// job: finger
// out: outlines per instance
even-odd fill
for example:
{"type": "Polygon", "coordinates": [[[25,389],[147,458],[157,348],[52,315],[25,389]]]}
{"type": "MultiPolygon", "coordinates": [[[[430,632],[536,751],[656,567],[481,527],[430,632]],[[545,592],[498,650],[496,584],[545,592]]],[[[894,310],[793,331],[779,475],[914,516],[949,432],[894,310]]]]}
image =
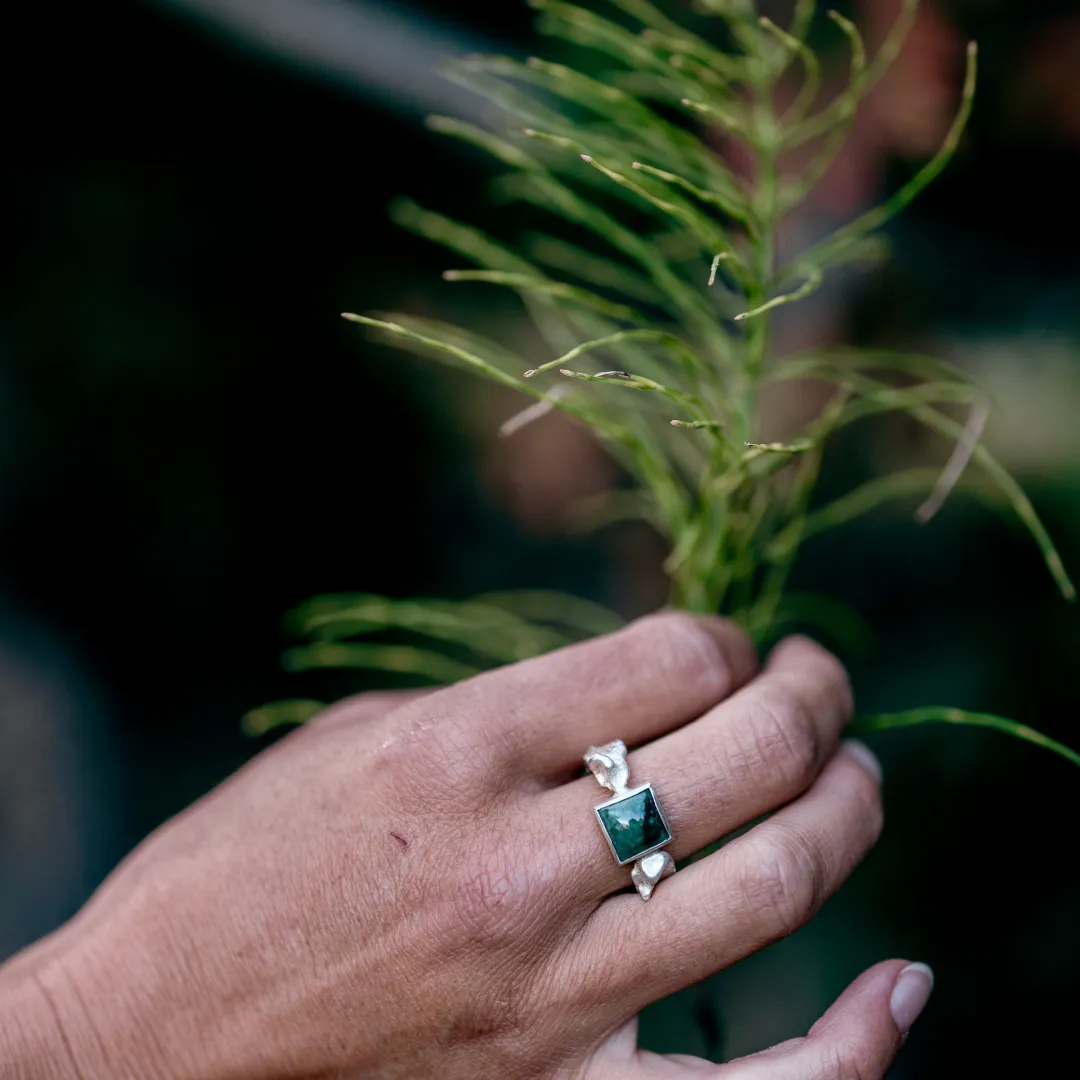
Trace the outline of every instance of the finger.
{"type": "Polygon", "coordinates": [[[605,901],[578,932],[564,962],[572,968],[565,977],[580,981],[583,990],[603,984],[612,1004],[612,1023],[641,1009],[646,1004],[718,971],[799,928],[844,880],[877,840],[882,820],[879,780],[867,763],[865,746],[850,750],[845,743],[806,794],[705,859],[696,862],[662,883],[648,905],[635,894],[620,894],[605,901]]]}
{"type": "Polygon", "coordinates": [[[439,693],[438,708],[445,714],[468,717],[469,731],[480,752],[492,750],[532,774],[552,775],[580,769],[587,747],[620,738],[632,745],[657,736],[700,715],[749,680],[757,666],[752,643],[732,622],[714,617],[697,617],[679,612],[666,612],[638,620],[620,631],[464,681],[439,693]]]}
{"type": "Polygon", "coordinates": [[[690,1080],[694,1077],[713,1080],[873,1080],[881,1080],[894,1059],[906,1033],[925,1006],[933,986],[933,974],[926,965],[891,959],[870,969],[852,983],[805,1037],[797,1038],[759,1053],[718,1066],[701,1059],[680,1054],[661,1055],[636,1050],[637,1028],[636,1017],[621,1028],[597,1050],[586,1073],[591,1080],[630,1080],[690,1080]]]}
{"type": "Polygon", "coordinates": [[[852,1076],[865,1080],[882,1080],[898,1052],[904,1035],[925,1006],[933,986],[933,974],[926,965],[891,960],[875,966],[858,978],[805,1036],[714,1070],[715,1080],[849,1080],[852,1076]]]}
{"type": "MultiPolygon", "coordinates": [[[[684,858],[806,791],[835,750],[840,732],[852,714],[852,698],[847,676],[840,662],[819,645],[806,638],[789,638],[774,650],[762,674],[701,717],[630,754],[632,785],[650,781],[674,837],[669,849],[676,859],[684,858]]],[[[628,868],[614,862],[602,833],[585,810],[606,798],[592,777],[585,777],[545,797],[559,804],[560,842],[575,881],[567,887],[595,902],[628,884],[628,868]]]]}

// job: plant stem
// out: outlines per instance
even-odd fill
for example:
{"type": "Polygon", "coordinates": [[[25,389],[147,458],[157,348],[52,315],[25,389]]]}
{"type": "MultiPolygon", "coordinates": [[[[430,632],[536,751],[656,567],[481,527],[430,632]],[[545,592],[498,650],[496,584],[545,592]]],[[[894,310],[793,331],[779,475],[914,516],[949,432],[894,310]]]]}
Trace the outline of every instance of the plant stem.
{"type": "MultiPolygon", "coordinates": [[[[743,463],[714,452],[703,471],[693,537],[672,571],[673,602],[697,611],[715,612],[722,607],[728,587],[734,583],[747,594],[751,589],[752,568],[736,564],[751,549],[759,515],[753,513],[755,486],[746,476],[743,463]]],[[[773,73],[766,59],[764,33],[745,44],[755,54],[750,87],[753,97],[748,141],[755,147],[756,192],[746,221],[750,256],[743,277],[746,294],[746,311],[756,310],[767,303],[767,293],[774,274],[778,184],[777,161],[779,138],[772,100],[773,73]]],[[[731,440],[737,448],[754,438],[757,390],[768,352],[770,325],[768,311],[749,321],[746,332],[744,364],[736,368],[729,386],[731,440]]]]}
{"type": "MultiPolygon", "coordinates": [[[[754,202],[753,228],[749,236],[752,250],[751,269],[752,283],[747,292],[747,310],[754,310],[766,303],[768,289],[774,273],[778,183],[777,168],[778,133],[772,102],[772,82],[768,66],[763,60],[757,67],[753,85],[754,105],[752,114],[754,127],[756,196],[754,202]]],[[[748,329],[746,344],[746,369],[747,383],[742,412],[747,421],[746,442],[751,436],[749,418],[755,415],[757,384],[764,366],[769,340],[770,320],[764,312],[748,329]]]]}

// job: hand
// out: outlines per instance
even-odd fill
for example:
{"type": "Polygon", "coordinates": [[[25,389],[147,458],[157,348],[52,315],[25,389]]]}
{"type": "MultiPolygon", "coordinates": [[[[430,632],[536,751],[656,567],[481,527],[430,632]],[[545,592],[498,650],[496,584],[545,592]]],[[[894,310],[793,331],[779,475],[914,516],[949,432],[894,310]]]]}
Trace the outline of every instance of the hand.
{"type": "Polygon", "coordinates": [[[370,695],[340,705],[264,753],[215,791],[154,834],[118,869],[72,922],[0,973],[0,1011],[17,1017],[25,1077],[285,1080],[302,1077],[627,1080],[702,1075],[732,1080],[821,1080],[881,1077],[930,990],[925,968],[891,960],[864,974],[806,1037],[726,1066],[638,1052],[634,1017],[645,1004],[729,965],[797,928],[835,890],[876,840],[882,823],[876,762],[863,746],[837,742],[852,710],[848,683],[839,662],[807,639],[790,639],[778,646],[759,675],[750,641],[724,620],[662,613],[617,633],[421,696],[370,695]],[[631,747],[632,782],[651,781],[673,829],[672,855],[683,859],[769,811],[775,814],[661,884],[647,905],[628,887],[630,868],[616,866],[591,809],[607,795],[580,767],[586,747],[622,737],[631,747]]]}

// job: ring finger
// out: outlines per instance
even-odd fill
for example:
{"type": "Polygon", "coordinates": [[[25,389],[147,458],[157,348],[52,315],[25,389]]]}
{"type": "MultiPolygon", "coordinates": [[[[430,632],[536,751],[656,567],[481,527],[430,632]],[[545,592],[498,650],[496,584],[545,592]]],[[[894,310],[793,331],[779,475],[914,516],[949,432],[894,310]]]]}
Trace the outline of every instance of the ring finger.
{"type": "Polygon", "coordinates": [[[652,903],[644,906],[636,895],[615,896],[602,904],[575,935],[561,974],[586,995],[602,985],[605,1000],[588,1004],[605,1012],[608,1023],[620,1023],[650,1002],[732,964],[803,925],[844,880],[877,840],[882,822],[879,779],[864,746],[845,744],[805,795],[706,858],[691,865],[662,886],[652,903]]]}
{"type": "MultiPolygon", "coordinates": [[[[851,694],[844,669],[832,655],[809,639],[791,638],[776,647],[761,675],[698,719],[634,751],[629,757],[632,787],[650,781],[657,800],[670,825],[673,838],[668,850],[680,860],[805,792],[833,753],[842,729],[851,717],[851,694]]],[[[556,790],[546,797],[558,805],[559,835],[566,839],[563,854],[570,893],[594,904],[629,884],[629,866],[616,864],[600,830],[587,810],[605,798],[593,777],[584,777],[556,790]]]]}

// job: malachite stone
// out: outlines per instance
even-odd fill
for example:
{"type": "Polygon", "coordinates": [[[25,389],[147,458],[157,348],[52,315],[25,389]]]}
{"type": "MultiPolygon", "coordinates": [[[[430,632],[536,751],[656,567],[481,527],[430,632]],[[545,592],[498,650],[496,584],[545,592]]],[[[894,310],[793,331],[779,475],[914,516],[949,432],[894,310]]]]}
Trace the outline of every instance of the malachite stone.
{"type": "Polygon", "coordinates": [[[631,861],[643,853],[668,842],[671,836],[660,814],[657,804],[650,788],[645,788],[618,800],[596,807],[596,812],[621,864],[631,861]]]}

